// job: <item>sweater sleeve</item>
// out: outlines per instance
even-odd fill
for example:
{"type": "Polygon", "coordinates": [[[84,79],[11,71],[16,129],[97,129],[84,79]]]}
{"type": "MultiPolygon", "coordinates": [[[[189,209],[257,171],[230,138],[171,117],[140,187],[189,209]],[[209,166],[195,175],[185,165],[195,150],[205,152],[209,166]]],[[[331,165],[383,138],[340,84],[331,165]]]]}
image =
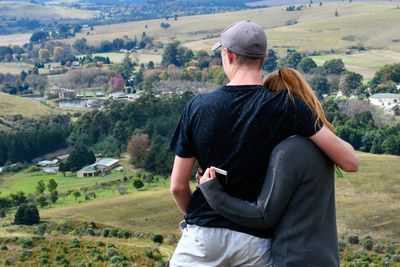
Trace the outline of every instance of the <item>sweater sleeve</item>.
{"type": "Polygon", "coordinates": [[[310,141],[303,137],[291,137],[280,143],[271,154],[269,167],[267,173],[262,189],[255,203],[250,202],[233,197],[227,194],[219,183],[217,179],[213,179],[201,185],[200,188],[210,206],[217,212],[226,218],[241,225],[258,229],[269,229],[274,226],[280,218],[298,185],[304,173],[308,168],[307,159],[308,147],[313,145],[310,141]]]}

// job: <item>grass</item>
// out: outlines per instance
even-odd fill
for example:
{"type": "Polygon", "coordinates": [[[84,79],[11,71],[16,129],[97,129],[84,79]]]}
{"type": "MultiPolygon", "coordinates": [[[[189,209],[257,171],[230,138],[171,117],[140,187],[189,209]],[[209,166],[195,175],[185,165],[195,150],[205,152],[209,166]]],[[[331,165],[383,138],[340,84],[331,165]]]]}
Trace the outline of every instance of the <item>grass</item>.
{"type": "Polygon", "coordinates": [[[6,74],[4,73],[18,74],[18,76],[21,72],[22,71],[27,71],[32,69],[34,65],[20,62],[1,62],[0,65],[0,73],[6,74]]]}
{"type": "Polygon", "coordinates": [[[5,2],[0,4],[0,16],[23,18],[37,19],[43,21],[47,20],[60,19],[88,19],[92,18],[96,16],[96,12],[94,11],[62,7],[51,7],[38,4],[26,3],[17,3],[5,2]]]}
{"type": "Polygon", "coordinates": [[[400,53],[387,50],[369,50],[369,51],[351,54],[331,54],[319,56],[312,56],[313,60],[318,64],[316,65],[322,65],[325,61],[338,58],[342,59],[345,64],[346,68],[352,71],[359,73],[363,75],[366,81],[371,80],[378,69],[387,64],[392,64],[396,63],[400,61],[400,53]]]}
{"type": "Polygon", "coordinates": [[[55,111],[37,101],[32,100],[18,96],[11,95],[4,93],[0,92],[0,116],[22,115],[23,117],[27,117],[31,118],[33,117],[50,115],[55,113],[55,111]]]}
{"type": "MultiPolygon", "coordinates": [[[[400,235],[400,201],[400,186],[399,163],[400,157],[395,156],[360,153],[361,168],[358,173],[344,174],[344,178],[336,179],[337,214],[339,235],[346,235],[350,233],[363,235],[370,234],[375,238],[383,240],[397,240],[400,235]]],[[[75,204],[73,200],[67,205],[41,210],[41,217],[50,220],[58,219],[83,220],[91,220],[101,224],[146,232],[158,232],[164,234],[179,234],[177,224],[183,217],[175,205],[170,195],[167,184],[154,187],[149,187],[145,190],[122,196],[109,195],[104,198],[75,204]]]]}

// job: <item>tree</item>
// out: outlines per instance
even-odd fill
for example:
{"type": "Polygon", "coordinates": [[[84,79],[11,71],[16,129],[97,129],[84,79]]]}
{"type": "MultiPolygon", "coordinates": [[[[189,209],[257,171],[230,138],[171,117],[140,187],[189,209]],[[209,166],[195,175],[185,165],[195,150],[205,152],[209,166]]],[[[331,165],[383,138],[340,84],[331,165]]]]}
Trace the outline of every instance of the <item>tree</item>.
{"type": "Polygon", "coordinates": [[[49,32],[40,31],[38,32],[33,33],[31,37],[30,36],[30,40],[32,43],[36,43],[44,41],[50,38],[49,32]]]}
{"type": "Polygon", "coordinates": [[[114,76],[110,79],[109,84],[110,86],[112,91],[114,92],[118,91],[122,91],[124,89],[125,83],[123,77],[119,75],[115,76],[114,76]]]}
{"type": "Polygon", "coordinates": [[[59,197],[59,194],[57,190],[53,190],[52,192],[51,190],[50,199],[52,203],[56,203],[59,197]]]}
{"type": "Polygon", "coordinates": [[[133,181],[132,185],[138,190],[144,187],[144,184],[142,180],[138,178],[133,181]]]}
{"type": "Polygon", "coordinates": [[[363,76],[357,73],[353,72],[347,72],[341,79],[340,85],[340,89],[344,95],[348,96],[348,97],[355,93],[356,89],[362,85],[363,76]]]}
{"type": "Polygon", "coordinates": [[[149,151],[150,146],[149,142],[149,138],[147,134],[135,134],[137,135],[133,135],[129,141],[128,146],[128,153],[130,156],[130,162],[137,167],[143,167],[147,156],[149,151]]]}
{"type": "Polygon", "coordinates": [[[10,196],[11,202],[13,205],[14,206],[18,206],[26,203],[27,202],[27,198],[24,192],[20,191],[16,193],[10,193],[9,198],[10,196]]]}
{"type": "Polygon", "coordinates": [[[29,225],[38,224],[40,221],[39,211],[35,205],[21,205],[17,210],[17,211],[14,218],[14,223],[18,225],[29,225]]]}
{"type": "Polygon", "coordinates": [[[65,52],[63,47],[60,47],[58,46],[54,48],[54,50],[53,54],[54,58],[55,61],[59,61],[63,60],[65,56],[65,52]]]}
{"type": "Polygon", "coordinates": [[[337,18],[339,15],[339,13],[337,9],[336,10],[334,14],[337,18]]]}
{"type": "Polygon", "coordinates": [[[76,171],[87,165],[94,163],[96,159],[92,151],[88,150],[87,146],[81,145],[77,145],[72,152],[71,152],[66,164],[67,164],[68,170],[75,171],[76,171]]]}
{"type": "Polygon", "coordinates": [[[263,69],[267,71],[268,72],[272,72],[277,69],[278,65],[278,58],[275,51],[271,49],[269,49],[268,52],[268,57],[266,61],[264,62],[263,69]]]}
{"type": "Polygon", "coordinates": [[[300,62],[298,66],[299,71],[300,71],[307,74],[312,72],[313,70],[317,68],[317,65],[313,59],[309,57],[304,57],[300,62]]]}
{"type": "Polygon", "coordinates": [[[43,208],[49,205],[48,204],[46,197],[44,195],[40,195],[36,198],[36,203],[42,208],[43,208]]]}
{"type": "Polygon", "coordinates": [[[58,185],[56,181],[53,179],[49,179],[47,186],[48,191],[51,192],[52,192],[57,189],[58,185]]]}
{"type": "Polygon", "coordinates": [[[124,57],[117,71],[125,80],[126,81],[128,81],[130,78],[135,65],[136,65],[132,60],[130,56],[130,53],[125,53],[124,57]]]}
{"type": "Polygon", "coordinates": [[[343,59],[333,59],[325,62],[322,67],[327,75],[331,74],[335,75],[339,75],[343,73],[345,70],[345,66],[342,60],[343,59]]]}
{"type": "Polygon", "coordinates": [[[279,64],[283,67],[286,67],[295,68],[295,70],[302,59],[302,55],[296,51],[290,51],[286,57],[281,59],[281,64],[279,64]]]}
{"type": "Polygon", "coordinates": [[[61,172],[65,178],[66,175],[67,170],[68,172],[68,167],[64,162],[60,162],[59,165],[59,172],[61,172]]]}
{"type": "Polygon", "coordinates": [[[82,194],[78,191],[75,191],[72,193],[76,200],[77,202],[77,200],[81,195],[82,194]]]}
{"type": "Polygon", "coordinates": [[[49,62],[50,54],[48,50],[49,49],[41,48],[38,53],[38,58],[41,63],[45,63],[49,62]]]}
{"type": "Polygon", "coordinates": [[[162,59],[161,64],[166,67],[172,64],[177,66],[179,67],[180,66],[180,62],[178,60],[178,47],[180,43],[176,41],[168,44],[165,46],[162,56],[162,59]]]}
{"type": "Polygon", "coordinates": [[[311,88],[315,91],[318,97],[319,98],[321,99],[325,94],[329,94],[329,86],[328,81],[326,77],[321,75],[316,75],[311,79],[310,84],[311,88]]]}
{"type": "Polygon", "coordinates": [[[43,194],[46,188],[45,184],[43,180],[40,180],[37,185],[36,188],[36,194],[39,195],[43,194]]]}
{"type": "Polygon", "coordinates": [[[82,39],[78,39],[73,43],[72,47],[79,53],[83,53],[82,54],[86,53],[89,49],[89,46],[87,44],[87,40],[84,38],[80,38],[82,39]]]}

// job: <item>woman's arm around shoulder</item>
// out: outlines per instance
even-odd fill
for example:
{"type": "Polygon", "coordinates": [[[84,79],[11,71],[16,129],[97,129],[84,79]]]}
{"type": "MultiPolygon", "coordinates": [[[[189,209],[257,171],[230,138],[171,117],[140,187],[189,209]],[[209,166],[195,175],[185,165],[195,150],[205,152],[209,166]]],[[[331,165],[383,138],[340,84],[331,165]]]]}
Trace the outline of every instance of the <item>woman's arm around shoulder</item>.
{"type": "Polygon", "coordinates": [[[329,157],[343,170],[349,172],[354,172],[358,171],[359,167],[359,159],[353,147],[348,143],[337,136],[331,131],[327,127],[323,126],[320,130],[309,138],[329,157]]]}

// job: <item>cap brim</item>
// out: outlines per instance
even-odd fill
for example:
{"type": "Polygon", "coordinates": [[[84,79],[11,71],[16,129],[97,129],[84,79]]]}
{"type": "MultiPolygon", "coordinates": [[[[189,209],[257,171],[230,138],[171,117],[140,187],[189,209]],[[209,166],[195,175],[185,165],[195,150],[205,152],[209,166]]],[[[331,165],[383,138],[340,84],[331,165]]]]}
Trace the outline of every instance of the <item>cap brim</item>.
{"type": "Polygon", "coordinates": [[[214,51],[218,49],[222,46],[219,40],[217,43],[213,45],[211,50],[214,51]]]}

